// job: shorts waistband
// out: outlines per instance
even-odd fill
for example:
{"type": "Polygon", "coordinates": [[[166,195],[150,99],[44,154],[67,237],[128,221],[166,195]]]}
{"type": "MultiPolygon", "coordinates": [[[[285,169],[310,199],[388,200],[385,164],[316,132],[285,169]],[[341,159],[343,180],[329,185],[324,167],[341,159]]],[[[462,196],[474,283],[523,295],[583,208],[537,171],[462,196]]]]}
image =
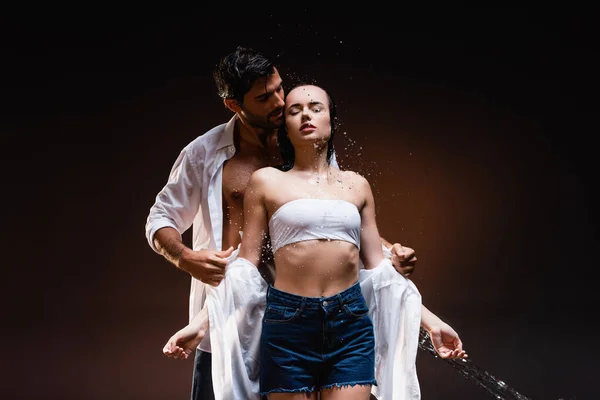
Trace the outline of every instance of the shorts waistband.
{"type": "Polygon", "coordinates": [[[298,307],[302,305],[304,309],[333,308],[339,307],[356,299],[362,296],[361,288],[359,281],[347,289],[332,296],[326,297],[306,297],[293,294],[279,290],[270,285],[268,290],[267,297],[267,301],[274,301],[280,304],[292,307],[298,307]]]}

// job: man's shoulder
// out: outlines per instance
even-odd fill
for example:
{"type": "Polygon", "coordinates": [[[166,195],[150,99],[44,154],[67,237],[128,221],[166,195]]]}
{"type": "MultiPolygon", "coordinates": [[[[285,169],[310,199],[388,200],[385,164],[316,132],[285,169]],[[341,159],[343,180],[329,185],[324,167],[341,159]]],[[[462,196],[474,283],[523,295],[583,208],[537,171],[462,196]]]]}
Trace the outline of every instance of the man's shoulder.
{"type": "Polygon", "coordinates": [[[214,149],[218,144],[225,133],[227,122],[222,124],[218,125],[207,131],[201,134],[189,143],[186,147],[186,149],[193,150],[205,149],[204,150],[214,149]]]}

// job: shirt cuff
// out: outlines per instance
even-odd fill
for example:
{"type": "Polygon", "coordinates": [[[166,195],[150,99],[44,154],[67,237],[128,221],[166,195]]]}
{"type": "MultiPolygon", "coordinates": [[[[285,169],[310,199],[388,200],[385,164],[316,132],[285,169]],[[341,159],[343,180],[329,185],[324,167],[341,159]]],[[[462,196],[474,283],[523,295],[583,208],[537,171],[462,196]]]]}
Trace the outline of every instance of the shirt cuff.
{"type": "Polygon", "coordinates": [[[382,248],[384,257],[390,260],[391,260],[393,255],[392,254],[390,250],[382,243],[382,248]]]}
{"type": "Polygon", "coordinates": [[[170,227],[177,230],[177,227],[172,223],[168,221],[157,221],[150,224],[147,230],[147,239],[150,246],[156,253],[160,254],[159,250],[155,247],[154,240],[154,236],[157,231],[162,228],[166,227],[170,227]]]}

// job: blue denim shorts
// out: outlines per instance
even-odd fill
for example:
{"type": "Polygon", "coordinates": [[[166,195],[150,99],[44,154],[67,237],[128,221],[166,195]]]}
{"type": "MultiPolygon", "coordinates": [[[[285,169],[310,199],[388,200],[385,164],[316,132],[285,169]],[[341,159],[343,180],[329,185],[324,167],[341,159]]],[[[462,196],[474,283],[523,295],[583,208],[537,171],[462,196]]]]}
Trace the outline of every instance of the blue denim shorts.
{"type": "Polygon", "coordinates": [[[325,298],[304,297],[288,293],[269,287],[267,298],[267,305],[263,319],[260,352],[260,390],[262,395],[274,392],[311,392],[325,388],[361,385],[377,385],[374,375],[374,331],[368,308],[358,282],[351,287],[333,296],[325,298]]]}

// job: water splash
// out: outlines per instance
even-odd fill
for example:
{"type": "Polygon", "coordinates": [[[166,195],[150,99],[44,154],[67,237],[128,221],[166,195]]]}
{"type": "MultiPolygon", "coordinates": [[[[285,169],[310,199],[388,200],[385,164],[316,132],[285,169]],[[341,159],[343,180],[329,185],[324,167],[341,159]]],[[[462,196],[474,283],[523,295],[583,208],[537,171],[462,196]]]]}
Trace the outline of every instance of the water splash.
{"type": "MultiPolygon", "coordinates": [[[[494,398],[500,400],[531,400],[531,399],[519,393],[512,388],[508,387],[506,383],[496,378],[487,372],[473,363],[469,358],[464,359],[441,359],[454,367],[464,378],[472,381],[483,389],[494,398]]],[[[436,358],[440,359],[431,342],[430,337],[427,331],[421,328],[419,338],[419,348],[425,351],[436,358]]]]}

